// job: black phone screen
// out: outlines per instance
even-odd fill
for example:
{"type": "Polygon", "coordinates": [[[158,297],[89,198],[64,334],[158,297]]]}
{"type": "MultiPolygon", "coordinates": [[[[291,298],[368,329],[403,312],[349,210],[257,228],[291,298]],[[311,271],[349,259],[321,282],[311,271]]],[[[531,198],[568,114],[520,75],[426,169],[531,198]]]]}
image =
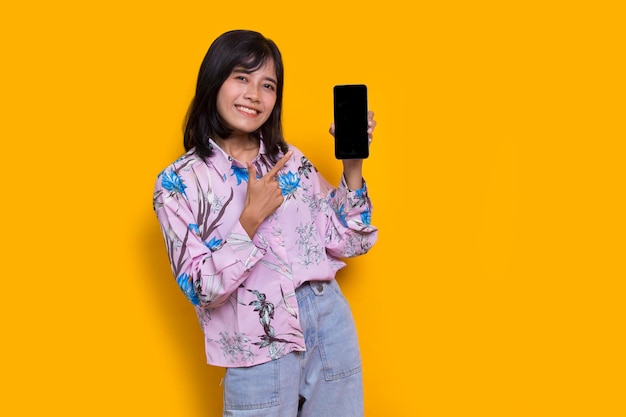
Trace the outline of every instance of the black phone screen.
{"type": "Polygon", "coordinates": [[[367,86],[362,84],[334,85],[334,112],[335,134],[335,157],[338,159],[366,159],[369,155],[369,146],[367,130],[368,128],[368,117],[367,86]]]}

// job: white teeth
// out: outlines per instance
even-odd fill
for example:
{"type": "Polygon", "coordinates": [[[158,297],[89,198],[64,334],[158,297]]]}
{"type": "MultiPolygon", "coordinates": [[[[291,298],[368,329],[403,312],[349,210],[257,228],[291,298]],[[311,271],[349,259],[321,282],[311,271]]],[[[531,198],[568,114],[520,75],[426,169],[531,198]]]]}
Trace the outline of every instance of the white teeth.
{"type": "Polygon", "coordinates": [[[258,110],[257,112],[256,110],[241,106],[237,106],[237,108],[241,111],[246,112],[244,113],[254,114],[258,114],[258,110]]]}

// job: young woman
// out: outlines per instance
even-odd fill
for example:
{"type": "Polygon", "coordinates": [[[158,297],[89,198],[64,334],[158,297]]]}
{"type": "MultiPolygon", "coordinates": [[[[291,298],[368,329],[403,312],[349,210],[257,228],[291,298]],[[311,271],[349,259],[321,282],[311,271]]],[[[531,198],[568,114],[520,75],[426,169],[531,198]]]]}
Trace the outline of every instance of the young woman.
{"type": "MultiPolygon", "coordinates": [[[[224,383],[224,416],[355,417],[364,415],[360,356],[356,332],[350,309],[334,278],[337,271],[346,265],[341,259],[366,253],[377,240],[377,229],[370,224],[372,207],[362,175],[363,160],[343,160],[343,175],[337,188],[330,186],[301,152],[284,141],[281,122],[283,83],[283,65],[281,55],[275,43],[257,32],[238,30],[224,33],[212,43],[200,68],[195,96],[188,112],[184,136],[185,154],[162,171],[156,181],[153,204],[164,238],[172,269],[178,284],[195,308],[205,336],[205,347],[208,364],[227,368],[224,383]]],[[[368,133],[370,137],[376,124],[370,111],[368,133]]]]}

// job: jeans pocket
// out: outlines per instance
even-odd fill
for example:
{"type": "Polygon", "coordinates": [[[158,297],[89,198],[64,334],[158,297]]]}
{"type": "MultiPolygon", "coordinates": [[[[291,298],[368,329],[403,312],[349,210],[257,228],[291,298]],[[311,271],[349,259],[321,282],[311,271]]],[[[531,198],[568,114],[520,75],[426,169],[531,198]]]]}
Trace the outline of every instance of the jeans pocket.
{"type": "Polygon", "coordinates": [[[227,368],[224,380],[224,406],[225,410],[251,410],[272,407],[279,405],[279,366],[277,360],[250,367],[236,368],[227,368]]]}
{"type": "Polygon", "coordinates": [[[347,302],[336,283],[332,282],[326,288],[322,297],[315,297],[323,307],[318,307],[319,320],[318,341],[326,381],[344,378],[357,373],[361,371],[361,359],[356,328],[351,310],[347,302]]]}

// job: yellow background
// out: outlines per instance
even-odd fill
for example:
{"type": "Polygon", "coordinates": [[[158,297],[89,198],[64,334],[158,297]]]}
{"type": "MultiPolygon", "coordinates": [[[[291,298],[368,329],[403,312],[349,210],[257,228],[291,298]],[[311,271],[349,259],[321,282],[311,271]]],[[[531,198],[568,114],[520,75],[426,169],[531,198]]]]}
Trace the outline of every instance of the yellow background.
{"type": "Polygon", "coordinates": [[[340,176],[340,164],[332,158],[332,138],[326,133],[332,118],[332,85],[342,83],[367,83],[378,123],[365,174],[375,203],[374,222],[380,229],[380,240],[370,254],[355,260],[338,276],[352,305],[362,343],[367,417],[626,416],[626,375],[624,325],[624,69],[624,15],[617,2],[489,1],[340,1],[288,2],[130,1],[4,2],[0,14],[1,55],[2,231],[2,355],[1,416],[220,416],[222,371],[205,365],[201,333],[192,309],[174,283],[151,201],[156,174],[182,152],[181,127],[201,60],[212,39],[233,28],[256,29],[276,41],[283,52],[286,70],[284,115],[286,138],[304,151],[332,183],[340,176]]]}

